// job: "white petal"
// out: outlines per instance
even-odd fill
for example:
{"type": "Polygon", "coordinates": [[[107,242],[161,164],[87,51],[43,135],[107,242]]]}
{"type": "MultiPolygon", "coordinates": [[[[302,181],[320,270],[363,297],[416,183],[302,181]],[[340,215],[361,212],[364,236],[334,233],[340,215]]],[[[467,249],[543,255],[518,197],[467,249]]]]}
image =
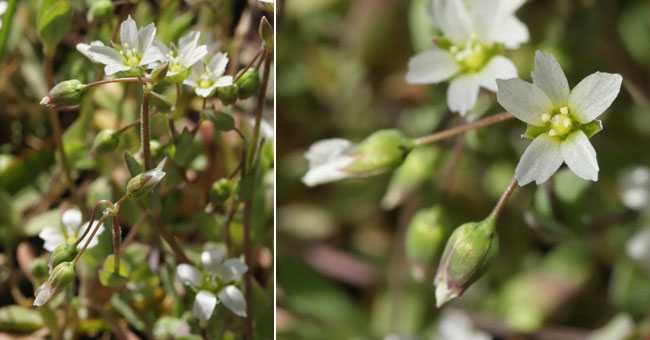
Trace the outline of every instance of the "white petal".
{"type": "Polygon", "coordinates": [[[231,76],[221,76],[223,77],[219,77],[212,86],[215,87],[222,87],[231,86],[233,83],[233,77],[231,76]]]}
{"type": "Polygon", "coordinates": [[[493,40],[496,42],[502,43],[507,49],[516,49],[523,43],[529,41],[530,35],[526,25],[514,16],[506,16],[497,27],[494,33],[493,40]]]}
{"type": "Polygon", "coordinates": [[[52,296],[54,292],[54,290],[48,284],[48,282],[47,282],[42,284],[42,285],[38,287],[35,293],[35,300],[33,304],[34,306],[39,307],[49,301],[49,300],[52,296]]]}
{"type": "Polygon", "coordinates": [[[200,32],[198,31],[192,31],[180,38],[179,43],[179,54],[187,54],[192,50],[196,48],[200,36],[200,32]]]}
{"type": "Polygon", "coordinates": [[[451,81],[447,93],[448,106],[451,111],[458,112],[461,116],[465,116],[467,112],[475,106],[478,97],[479,87],[479,77],[475,74],[465,74],[467,75],[462,75],[455,78],[451,81]]]}
{"type": "Polygon", "coordinates": [[[154,40],[152,43],[152,45],[156,47],[160,52],[163,56],[162,60],[168,60],[167,56],[170,52],[170,49],[164,44],[158,40],[154,40]]]}
{"type": "MultiPolygon", "coordinates": [[[[104,227],[103,222],[98,228],[97,232],[95,234],[88,245],[88,249],[95,247],[99,242],[99,235],[104,231],[104,227]]],[[[90,230],[88,234],[84,238],[82,241],[80,241],[77,247],[79,249],[83,248],[83,247],[88,240],[93,231],[94,230],[90,230]]],[[[77,235],[81,236],[90,225],[90,223],[86,221],[79,229],[77,235]]],[[[96,228],[98,220],[93,223],[93,229],[96,228]]]]}
{"type": "Polygon", "coordinates": [[[208,66],[216,76],[221,76],[224,72],[226,68],[228,62],[228,58],[227,54],[223,53],[217,53],[210,61],[208,65],[208,66]]]}
{"type": "Polygon", "coordinates": [[[472,30],[471,18],[462,0],[434,0],[432,13],[433,13],[435,24],[443,31],[444,35],[457,45],[464,44],[472,30]]]}
{"type": "Polygon", "coordinates": [[[242,262],[238,259],[234,258],[224,261],[217,269],[217,275],[221,278],[223,282],[229,282],[237,280],[248,270],[248,267],[242,262]]]}
{"type": "Polygon", "coordinates": [[[92,46],[104,46],[103,42],[99,41],[94,41],[90,43],[92,44],[79,43],[76,45],[76,49],[81,53],[92,61],[97,63],[97,61],[93,59],[89,52],[89,48],[92,46]]]}
{"type": "Polygon", "coordinates": [[[216,86],[212,86],[208,88],[204,88],[196,87],[195,89],[195,93],[199,96],[206,98],[211,96],[216,88],[216,86]]]}
{"type": "Polygon", "coordinates": [[[517,77],[517,70],[512,61],[505,57],[500,55],[492,58],[483,68],[478,75],[481,86],[491,91],[496,92],[498,88],[496,83],[496,79],[509,79],[517,77]]]}
{"type": "Polygon", "coordinates": [[[131,67],[123,65],[119,65],[109,64],[110,65],[106,65],[104,69],[106,75],[112,75],[118,72],[130,70],[132,68],[131,67]]]}
{"type": "Polygon", "coordinates": [[[500,6],[501,8],[501,0],[481,0],[479,1],[473,1],[470,8],[470,13],[473,23],[474,31],[480,41],[487,44],[491,44],[493,41],[494,32],[502,16],[500,6]]]}
{"type": "Polygon", "coordinates": [[[201,261],[204,269],[211,273],[215,273],[216,271],[222,263],[224,259],[224,255],[223,248],[219,247],[210,247],[202,252],[201,257],[201,261]]]}
{"type": "Polygon", "coordinates": [[[59,228],[51,227],[44,227],[39,234],[39,237],[44,240],[44,249],[50,252],[54,251],[58,246],[65,243],[65,237],[63,233],[59,228]]]}
{"type": "Polygon", "coordinates": [[[569,99],[569,106],[573,111],[574,116],[579,122],[584,124],[592,121],[606,110],[612,103],[619,93],[622,81],[622,76],[618,74],[613,74],[600,72],[596,72],[583,79],[571,92],[569,99]]]}
{"type": "Polygon", "coordinates": [[[532,125],[541,126],[542,124],[541,116],[545,113],[550,113],[553,108],[551,101],[541,89],[532,84],[516,78],[506,80],[498,79],[496,80],[498,88],[497,95],[498,102],[509,112],[514,115],[520,120],[532,125]]]}
{"type": "Polygon", "coordinates": [[[138,50],[142,52],[147,50],[151,45],[154,39],[156,31],[156,26],[152,23],[151,23],[145,27],[141,28],[138,32],[138,47],[137,45],[138,50]]]}
{"type": "Polygon", "coordinates": [[[181,60],[182,64],[187,67],[191,67],[193,65],[198,62],[206,56],[208,52],[207,50],[207,46],[203,45],[201,45],[182,55],[181,60]]]}
{"type": "Polygon", "coordinates": [[[157,44],[151,44],[145,51],[140,61],[139,65],[143,65],[141,66],[147,65],[164,58],[164,55],[162,51],[158,48],[157,44]]]}
{"type": "Polygon", "coordinates": [[[351,175],[343,170],[355,161],[355,158],[346,154],[350,150],[355,146],[347,140],[335,138],[319,141],[313,144],[305,154],[306,159],[309,161],[309,170],[302,179],[303,183],[308,186],[314,186],[350,177],[351,175]]]}
{"type": "Polygon", "coordinates": [[[446,51],[440,50],[431,50],[417,54],[410,59],[408,65],[408,70],[406,76],[406,82],[413,84],[425,84],[441,82],[447,79],[459,71],[459,67],[451,54],[446,51]]]}
{"type": "Polygon", "coordinates": [[[0,15],[4,14],[5,13],[8,6],[8,3],[5,1],[0,1],[0,15]]]}
{"type": "Polygon", "coordinates": [[[79,210],[75,209],[67,209],[62,215],[62,222],[65,227],[73,230],[77,228],[81,225],[82,221],[82,214],[79,210]]]}
{"type": "Polygon", "coordinates": [[[193,309],[193,314],[202,322],[206,322],[211,316],[217,303],[217,299],[215,295],[205,290],[202,290],[197,293],[194,304],[193,309]]]}
{"type": "Polygon", "coordinates": [[[563,160],[560,148],[560,140],[545,133],[536,137],[523,154],[515,171],[515,176],[519,182],[519,185],[522,186],[534,181],[539,185],[547,181],[557,170],[562,164],[563,160]]]}
{"type": "Polygon", "coordinates": [[[197,287],[201,285],[203,278],[202,273],[195,267],[191,265],[183,263],[178,265],[175,276],[176,281],[188,286],[197,287]]]}
{"type": "Polygon", "coordinates": [[[435,293],[436,297],[436,305],[438,308],[454,298],[458,297],[458,293],[457,290],[453,290],[449,289],[446,282],[441,282],[436,285],[435,293]]]}
{"type": "Polygon", "coordinates": [[[561,144],[561,152],[564,160],[572,171],[578,176],[586,180],[597,181],[599,168],[596,156],[596,152],[593,147],[588,138],[583,131],[579,130],[566,137],[566,138],[561,144]]]}
{"type": "Polygon", "coordinates": [[[544,53],[540,51],[536,51],[535,60],[535,69],[531,74],[534,85],[543,90],[556,107],[562,106],[566,106],[569,98],[570,91],[567,79],[561,67],[555,57],[550,53],[544,53]]]}
{"type": "Polygon", "coordinates": [[[130,14],[127,19],[121,24],[120,31],[120,37],[122,45],[127,44],[129,49],[138,48],[138,32],[136,22],[132,19],[130,14]]]}
{"type": "Polygon", "coordinates": [[[528,0],[500,0],[502,13],[507,14],[513,14],[528,0]]]}
{"type": "Polygon", "coordinates": [[[124,65],[125,61],[122,55],[116,50],[110,47],[106,46],[95,46],[91,45],[88,50],[91,58],[97,62],[107,65],[113,65],[117,67],[126,67],[126,69],[130,69],[130,67],[124,65]]]}
{"type": "Polygon", "coordinates": [[[247,317],[246,308],[246,302],[244,297],[241,291],[235,286],[231,285],[227,286],[218,293],[218,297],[221,302],[236,315],[243,317],[247,317]]]}

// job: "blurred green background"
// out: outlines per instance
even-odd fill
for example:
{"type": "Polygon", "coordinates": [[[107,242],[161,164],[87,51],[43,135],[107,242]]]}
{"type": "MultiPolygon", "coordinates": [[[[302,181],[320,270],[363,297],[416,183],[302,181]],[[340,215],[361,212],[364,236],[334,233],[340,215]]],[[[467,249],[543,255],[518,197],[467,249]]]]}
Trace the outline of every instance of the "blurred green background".
{"type": "MultiPolygon", "coordinates": [[[[397,127],[413,138],[463,123],[457,114],[448,113],[445,102],[447,85],[415,86],[406,84],[404,78],[409,57],[432,46],[431,39],[436,32],[424,10],[426,0],[401,1],[397,0],[287,0],[278,7],[278,55],[277,126],[280,136],[277,147],[278,298],[277,317],[278,339],[380,339],[391,333],[434,340],[440,312],[435,306],[433,276],[447,234],[462,222],[482,220],[489,213],[508,183],[528,141],[520,138],[526,125],[515,120],[468,133],[453,182],[447,182],[457,140],[449,139],[419,151],[412,168],[365,179],[354,179],[307,189],[299,180],[308,168],[303,153],[316,140],[338,137],[358,142],[377,129],[397,127]],[[444,185],[449,186],[443,209],[442,229],[446,235],[422,244],[435,256],[431,261],[413,262],[405,254],[404,238],[414,212],[439,204],[444,185]],[[395,191],[393,175],[409,183],[397,207],[383,210],[381,201],[389,188],[395,191]]],[[[650,307],[650,259],[632,258],[624,248],[634,234],[650,226],[648,181],[625,186],[630,179],[625,171],[638,166],[646,175],[650,160],[650,4],[647,0],[529,0],[516,14],[530,30],[531,41],[506,54],[515,62],[521,78],[530,82],[535,50],[551,52],[558,58],[572,87],[589,74],[599,71],[623,74],[624,85],[616,101],[602,117],[604,130],[592,139],[601,168],[598,183],[579,180],[564,166],[551,180],[538,188],[533,184],[515,190],[497,226],[501,241],[500,255],[486,275],[451,305],[471,314],[475,326],[501,339],[585,339],[594,330],[609,325],[616,328],[611,339],[647,339],[650,307]],[[645,203],[630,210],[620,199],[631,191],[646,197],[645,203]]],[[[488,115],[503,111],[492,93],[484,92],[480,100],[488,115]]]]}

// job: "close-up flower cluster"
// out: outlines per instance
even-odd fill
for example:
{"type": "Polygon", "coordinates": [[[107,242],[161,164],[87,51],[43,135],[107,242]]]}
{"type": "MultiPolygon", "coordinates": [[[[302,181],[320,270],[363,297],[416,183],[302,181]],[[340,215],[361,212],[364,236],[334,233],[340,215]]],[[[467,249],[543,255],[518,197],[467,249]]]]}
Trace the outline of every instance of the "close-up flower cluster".
{"type": "Polygon", "coordinates": [[[260,1],[73,1],[69,0],[17,1],[0,1],[0,99],[3,103],[0,148],[0,233],[3,238],[0,277],[0,338],[71,339],[273,339],[274,135],[272,124],[274,114],[274,4],[260,1]]]}

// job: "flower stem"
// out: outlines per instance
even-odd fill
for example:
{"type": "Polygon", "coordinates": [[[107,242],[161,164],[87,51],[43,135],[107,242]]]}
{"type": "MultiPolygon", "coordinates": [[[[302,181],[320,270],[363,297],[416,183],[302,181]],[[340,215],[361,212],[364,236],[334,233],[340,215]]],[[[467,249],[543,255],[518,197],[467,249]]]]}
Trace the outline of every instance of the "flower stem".
{"type": "Polygon", "coordinates": [[[514,115],[507,112],[497,114],[474,122],[465,124],[426,136],[415,139],[414,142],[417,145],[423,145],[428,144],[449,138],[471,130],[477,129],[514,118],[514,115]]]}
{"type": "Polygon", "coordinates": [[[118,215],[112,216],[113,226],[113,239],[114,261],[114,273],[119,275],[120,271],[119,272],[120,264],[120,253],[121,233],[121,229],[118,220],[118,215]]]}
{"type": "Polygon", "coordinates": [[[90,88],[99,86],[112,83],[136,83],[149,82],[153,82],[153,80],[148,78],[128,77],[126,78],[109,79],[97,81],[86,85],[86,88],[90,88]]]}
{"type": "Polygon", "coordinates": [[[101,200],[99,201],[98,201],[93,209],[90,219],[90,223],[88,227],[83,233],[75,242],[73,245],[75,247],[82,241],[92,228],[97,211],[100,206],[105,205],[113,205],[113,203],[107,200],[101,200]]]}
{"type": "MultiPolygon", "coordinates": [[[[135,120],[137,121],[132,122],[116,131],[116,133],[121,133],[141,123],[141,121],[139,120],[135,120]]],[[[158,110],[154,110],[149,114],[149,118],[151,118],[157,115],[159,112],[158,110]]]]}
{"type": "Polygon", "coordinates": [[[509,184],[507,188],[502,195],[491,213],[489,217],[494,219],[495,221],[496,222],[506,203],[509,198],[516,187],[518,183],[517,178],[513,177],[509,184]]]}
{"type": "MultiPolygon", "coordinates": [[[[74,266],[75,265],[77,261],[85,251],[102,224],[108,216],[110,216],[111,215],[106,212],[105,212],[94,228],[88,239],[81,250],[72,261],[72,265],[74,266]]],[[[93,224],[91,220],[91,224],[88,226],[87,230],[91,229],[92,226],[93,228],[93,224]]]]}
{"type": "Polygon", "coordinates": [[[143,85],[143,94],[141,116],[141,141],[143,152],[144,164],[145,170],[151,169],[151,164],[150,143],[149,108],[149,100],[150,94],[148,89],[143,85]]]}
{"type": "Polygon", "coordinates": [[[253,133],[253,137],[251,145],[250,155],[248,158],[248,164],[247,168],[250,170],[253,158],[254,158],[257,151],[259,140],[260,129],[262,117],[262,113],[265,96],[268,83],[269,79],[271,59],[272,55],[269,51],[265,51],[265,55],[263,75],[261,86],[259,90],[257,104],[255,112],[255,124],[253,133]]]}
{"type": "Polygon", "coordinates": [[[264,51],[263,47],[262,49],[261,47],[260,49],[256,54],[252,60],[248,63],[242,71],[240,71],[238,75],[234,78],[233,83],[237,82],[253,65],[262,54],[264,51]]]}

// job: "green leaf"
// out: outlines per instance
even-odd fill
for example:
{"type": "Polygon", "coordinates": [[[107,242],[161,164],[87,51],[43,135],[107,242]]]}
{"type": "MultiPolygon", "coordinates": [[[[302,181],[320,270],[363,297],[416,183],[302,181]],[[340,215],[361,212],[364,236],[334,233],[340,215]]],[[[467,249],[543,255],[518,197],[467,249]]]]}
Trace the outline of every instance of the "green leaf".
{"type": "Polygon", "coordinates": [[[129,152],[125,150],[124,153],[125,161],[130,172],[132,177],[133,177],[143,172],[144,172],[144,168],[129,152]]]}
{"type": "Polygon", "coordinates": [[[42,5],[39,14],[37,27],[39,35],[45,47],[46,53],[52,56],[56,46],[67,32],[69,29],[72,21],[73,13],[68,1],[62,0],[55,2],[49,0],[45,0],[42,5]]]}
{"type": "Polygon", "coordinates": [[[0,308],[0,332],[33,332],[43,327],[43,319],[37,310],[31,309],[16,305],[12,305],[6,307],[0,308]]]}
{"type": "Polygon", "coordinates": [[[27,222],[23,230],[26,236],[37,236],[44,227],[49,226],[57,227],[61,225],[61,211],[57,209],[53,209],[40,214],[33,217],[27,222]]]}
{"type": "Polygon", "coordinates": [[[122,286],[128,281],[129,271],[124,260],[120,261],[119,268],[119,273],[114,273],[114,268],[115,264],[113,255],[109,255],[106,259],[104,263],[103,269],[99,269],[99,277],[100,281],[104,286],[117,288],[122,286]]]}
{"type": "Polygon", "coordinates": [[[216,111],[211,109],[207,109],[202,112],[203,116],[212,121],[217,129],[221,131],[232,131],[235,127],[235,122],[232,116],[226,113],[220,111],[216,111]]]}

